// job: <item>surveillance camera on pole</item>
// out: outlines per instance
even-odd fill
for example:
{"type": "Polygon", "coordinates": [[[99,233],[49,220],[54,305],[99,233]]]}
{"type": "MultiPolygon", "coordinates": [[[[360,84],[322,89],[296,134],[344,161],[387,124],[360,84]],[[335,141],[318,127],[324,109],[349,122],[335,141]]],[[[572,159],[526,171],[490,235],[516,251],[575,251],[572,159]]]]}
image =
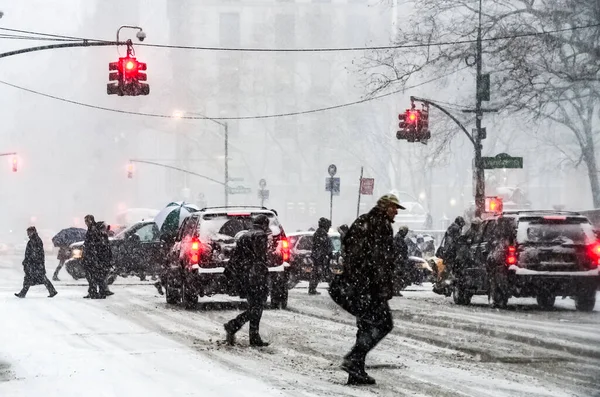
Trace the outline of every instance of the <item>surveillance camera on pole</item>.
{"type": "Polygon", "coordinates": [[[140,32],[137,32],[136,36],[140,42],[142,42],[144,41],[146,37],[146,33],[142,30],[138,31],[140,32]]]}

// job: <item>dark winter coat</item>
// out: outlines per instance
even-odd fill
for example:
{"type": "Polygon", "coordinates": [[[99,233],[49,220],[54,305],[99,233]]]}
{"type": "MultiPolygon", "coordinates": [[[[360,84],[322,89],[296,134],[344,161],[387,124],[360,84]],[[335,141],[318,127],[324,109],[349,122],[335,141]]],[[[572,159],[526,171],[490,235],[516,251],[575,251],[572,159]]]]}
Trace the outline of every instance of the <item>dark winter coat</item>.
{"type": "Polygon", "coordinates": [[[393,296],[393,283],[394,265],[396,257],[396,251],[394,247],[393,232],[391,222],[383,209],[375,207],[368,213],[361,216],[353,223],[344,240],[344,267],[343,276],[344,282],[352,286],[351,295],[366,296],[371,299],[390,300],[393,296]]]}
{"type": "Polygon", "coordinates": [[[447,230],[444,236],[439,256],[446,261],[452,261],[455,259],[458,246],[458,240],[461,235],[462,231],[462,227],[456,223],[452,223],[447,230]]]}
{"type": "Polygon", "coordinates": [[[319,267],[327,267],[331,259],[333,252],[333,245],[326,229],[322,228],[318,228],[315,232],[313,236],[313,241],[312,248],[311,257],[315,265],[319,267]]]}
{"type": "Polygon", "coordinates": [[[83,263],[86,268],[90,270],[93,269],[101,269],[101,257],[104,253],[103,246],[104,243],[102,233],[96,222],[88,228],[84,242],[83,249],[83,263]]]}
{"type": "Polygon", "coordinates": [[[25,282],[31,285],[43,284],[46,278],[45,259],[45,255],[42,241],[36,232],[30,238],[27,244],[23,264],[25,275],[25,282]]]}
{"type": "Polygon", "coordinates": [[[401,233],[397,233],[394,239],[394,246],[396,250],[397,260],[398,263],[405,264],[408,260],[408,255],[409,257],[408,251],[409,251],[407,242],[405,238],[401,233]]]}
{"type": "Polygon", "coordinates": [[[239,281],[241,287],[246,293],[250,293],[267,288],[268,280],[268,236],[263,230],[255,229],[244,234],[238,241],[228,265],[228,273],[239,281]]]}

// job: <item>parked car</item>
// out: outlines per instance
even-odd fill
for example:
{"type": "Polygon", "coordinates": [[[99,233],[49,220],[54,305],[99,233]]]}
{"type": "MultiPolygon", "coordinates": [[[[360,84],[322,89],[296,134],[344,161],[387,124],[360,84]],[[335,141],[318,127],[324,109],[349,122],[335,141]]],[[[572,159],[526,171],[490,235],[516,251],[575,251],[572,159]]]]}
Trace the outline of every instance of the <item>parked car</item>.
{"type": "MultiPolygon", "coordinates": [[[[313,262],[311,257],[312,253],[314,231],[299,232],[291,233],[288,237],[290,249],[290,263],[288,279],[288,288],[292,289],[301,281],[309,281],[313,268],[313,262]]],[[[341,241],[340,234],[336,232],[330,232],[329,236],[333,246],[333,255],[330,264],[330,272],[326,272],[323,276],[323,281],[329,282],[333,274],[341,273],[342,266],[339,261],[341,248],[341,241]]]]}
{"type": "Polygon", "coordinates": [[[226,266],[240,236],[252,227],[252,219],[263,213],[269,218],[272,240],[270,248],[272,253],[269,257],[273,260],[269,265],[269,290],[272,308],[286,308],[288,299],[287,282],[287,271],[289,256],[289,243],[275,211],[260,207],[213,207],[200,210],[189,215],[180,226],[175,242],[167,257],[166,268],[161,281],[165,288],[166,303],[173,304],[183,302],[186,307],[193,307],[200,297],[218,294],[239,295],[232,282],[224,274],[226,266]]]}
{"type": "Polygon", "coordinates": [[[536,297],[538,305],[543,308],[553,307],[557,296],[568,296],[574,299],[577,310],[590,311],[594,309],[597,288],[600,283],[600,244],[588,219],[576,212],[554,211],[508,211],[483,222],[480,232],[469,241],[463,235],[458,250],[458,265],[454,270],[453,297],[456,304],[469,304],[472,296],[478,294],[490,295],[494,306],[505,307],[510,297],[536,297]]]}
{"type": "MultiPolygon", "coordinates": [[[[162,268],[162,264],[166,256],[166,244],[160,240],[160,233],[156,224],[152,221],[145,221],[136,223],[122,231],[114,237],[108,238],[112,253],[112,269],[109,274],[108,280],[109,284],[113,283],[117,276],[126,277],[133,275],[145,280],[147,276],[157,277],[162,268]]],[[[85,278],[85,271],[83,267],[83,248],[84,242],[78,242],[70,245],[71,258],[65,262],[65,269],[74,279],[85,278]]]]}

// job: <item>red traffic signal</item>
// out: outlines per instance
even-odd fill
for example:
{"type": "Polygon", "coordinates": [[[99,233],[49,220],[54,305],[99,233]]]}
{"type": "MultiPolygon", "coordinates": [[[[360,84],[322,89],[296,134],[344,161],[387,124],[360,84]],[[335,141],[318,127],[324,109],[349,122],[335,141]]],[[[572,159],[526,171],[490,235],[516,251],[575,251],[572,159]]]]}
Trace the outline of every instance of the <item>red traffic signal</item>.
{"type": "Polygon", "coordinates": [[[117,71],[109,73],[109,81],[117,81],[117,83],[109,83],[107,86],[107,93],[111,95],[128,96],[149,95],[149,84],[140,83],[140,81],[147,81],[147,75],[141,72],[147,69],[146,63],[140,62],[134,57],[128,56],[122,57],[116,62],[109,63],[109,71],[117,71]]]}
{"type": "Polygon", "coordinates": [[[12,158],[12,172],[17,172],[18,168],[18,159],[16,156],[12,158]]]}
{"type": "Polygon", "coordinates": [[[496,213],[502,213],[503,211],[503,201],[501,197],[486,197],[485,200],[485,212],[496,213]]]}

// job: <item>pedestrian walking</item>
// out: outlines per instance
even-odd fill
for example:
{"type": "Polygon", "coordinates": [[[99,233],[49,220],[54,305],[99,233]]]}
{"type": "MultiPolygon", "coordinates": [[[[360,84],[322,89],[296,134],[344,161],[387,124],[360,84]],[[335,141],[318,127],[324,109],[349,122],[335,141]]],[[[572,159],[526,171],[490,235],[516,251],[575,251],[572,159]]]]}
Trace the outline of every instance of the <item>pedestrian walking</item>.
{"type": "Polygon", "coordinates": [[[333,253],[333,245],[329,237],[328,232],[332,222],[328,219],[323,217],[319,219],[318,227],[313,235],[313,239],[311,255],[313,266],[309,282],[308,294],[313,295],[321,295],[317,290],[318,283],[321,281],[322,276],[325,272],[330,271],[330,263],[333,253]]]}
{"type": "Polygon", "coordinates": [[[264,304],[268,296],[268,246],[269,220],[267,216],[261,214],[253,219],[253,229],[240,237],[229,264],[228,273],[239,280],[239,286],[243,289],[242,294],[246,296],[249,305],[248,309],[224,325],[227,344],[235,345],[235,334],[242,328],[245,323],[249,321],[249,332],[250,346],[257,347],[269,346],[269,343],[263,341],[260,335],[259,330],[264,304]]]}
{"type": "Polygon", "coordinates": [[[53,274],[52,281],[61,281],[58,277],[60,271],[63,267],[65,263],[70,257],[69,252],[70,252],[68,247],[59,247],[59,252],[58,250],[57,258],[59,261],[59,263],[53,274]]]}
{"type": "Polygon", "coordinates": [[[396,253],[394,246],[392,224],[399,209],[405,209],[395,195],[389,194],[379,198],[376,206],[368,213],[360,216],[352,225],[344,239],[344,272],[332,281],[329,292],[334,301],[356,317],[358,330],[355,344],[351,350],[344,358],[341,368],[349,373],[348,384],[354,385],[375,384],[375,379],[368,375],[365,369],[365,360],[367,355],[393,328],[393,321],[388,302],[393,296],[393,276],[396,253]]]}
{"type": "Polygon", "coordinates": [[[88,228],[85,239],[83,249],[83,263],[86,273],[86,278],[89,284],[88,293],[84,298],[89,299],[102,299],[106,298],[106,281],[104,277],[103,260],[101,256],[106,255],[102,233],[93,215],[86,215],[84,219],[88,228]]]}
{"type": "Polygon", "coordinates": [[[402,297],[403,295],[400,291],[410,285],[409,276],[408,278],[410,272],[408,267],[409,263],[409,248],[406,240],[409,229],[407,226],[401,226],[394,238],[394,247],[396,251],[396,255],[394,271],[394,285],[397,286],[394,291],[396,296],[402,297]]]}
{"type": "Polygon", "coordinates": [[[45,262],[45,254],[42,240],[39,236],[35,227],[32,226],[27,229],[29,240],[26,247],[25,256],[23,262],[24,273],[25,273],[22,290],[14,295],[20,298],[25,298],[28,291],[31,286],[42,284],[46,287],[49,293],[49,298],[54,297],[58,293],[46,275],[45,262]]]}

